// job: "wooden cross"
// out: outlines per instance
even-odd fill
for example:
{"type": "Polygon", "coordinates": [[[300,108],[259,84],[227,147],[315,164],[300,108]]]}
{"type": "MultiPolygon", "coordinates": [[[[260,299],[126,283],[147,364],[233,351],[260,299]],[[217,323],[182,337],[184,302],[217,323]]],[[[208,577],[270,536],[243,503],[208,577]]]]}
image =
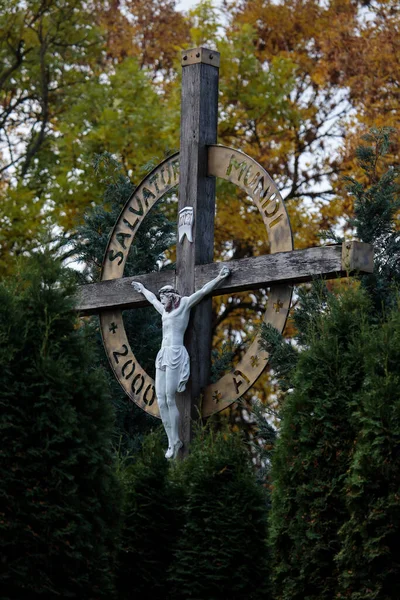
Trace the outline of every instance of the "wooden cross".
{"type": "MultiPolygon", "coordinates": [[[[113,233],[106,253],[102,282],[81,287],[76,308],[83,314],[100,313],[106,349],[116,375],[131,398],[151,414],[158,415],[152,381],[137,363],[124,334],[121,313],[122,309],[132,309],[148,305],[147,301],[130,286],[132,280],[139,281],[155,293],[165,285],[171,284],[183,295],[188,296],[215,277],[222,266],[228,266],[233,274],[212,294],[217,295],[273,286],[275,291],[270,297],[269,319],[283,330],[290,303],[290,286],[295,283],[310,281],[317,277],[331,278],[347,276],[352,272],[373,272],[373,250],[371,246],[357,242],[293,251],[291,235],[283,235],[283,224],[288,218],[278,190],[264,170],[251,159],[234,150],[216,147],[217,130],[219,53],[205,48],[197,48],[183,53],[181,128],[179,163],[177,158],[166,161],[144,181],[127,204],[113,233]],[[141,221],[161,193],[170,189],[177,180],[179,168],[179,193],[178,210],[186,209],[185,215],[193,209],[194,221],[191,243],[186,235],[177,245],[176,271],[166,271],[127,278],[120,275],[135,232],[141,221]],[[233,181],[252,196],[259,208],[275,246],[275,254],[213,264],[215,199],[215,179],[215,174],[233,181]]],[[[257,349],[257,340],[248,351],[247,370],[240,366],[214,386],[207,386],[210,373],[211,339],[211,298],[206,298],[193,311],[184,342],[191,360],[191,376],[185,392],[179,395],[178,405],[181,417],[181,436],[186,453],[192,436],[192,423],[200,413],[199,400],[204,394],[203,416],[225,407],[248,389],[263,370],[267,356],[257,349]]]]}

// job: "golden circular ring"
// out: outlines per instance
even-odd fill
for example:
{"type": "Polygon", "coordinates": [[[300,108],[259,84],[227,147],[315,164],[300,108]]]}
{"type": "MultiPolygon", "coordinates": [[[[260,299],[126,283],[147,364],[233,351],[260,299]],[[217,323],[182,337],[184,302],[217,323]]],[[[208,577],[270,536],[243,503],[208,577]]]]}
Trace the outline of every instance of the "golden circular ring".
{"type": "MultiPolygon", "coordinates": [[[[225,146],[213,145],[208,148],[208,175],[222,178],[237,185],[251,198],[261,214],[269,237],[271,253],[282,252],[294,250],[289,218],[284,203],[277,187],[266,171],[252,158],[240,151],[225,146]]],[[[141,182],[125,205],[112,232],[106,249],[101,278],[102,281],[122,278],[127,257],[135,235],[141,223],[154,204],[179,183],[179,152],[162,162],[141,182]]],[[[154,380],[142,369],[131,348],[125,332],[121,308],[101,312],[100,323],[104,346],[112,368],[119,382],[127,394],[139,407],[156,417],[160,417],[155,394],[154,380]]],[[[202,403],[202,415],[206,417],[227,407],[241,397],[258,379],[268,362],[268,353],[260,348],[258,333],[240,361],[233,370],[205,388],[202,403]]],[[[270,288],[268,305],[262,321],[272,324],[278,331],[283,331],[289,311],[293,287],[286,284],[274,284],[270,288]]]]}

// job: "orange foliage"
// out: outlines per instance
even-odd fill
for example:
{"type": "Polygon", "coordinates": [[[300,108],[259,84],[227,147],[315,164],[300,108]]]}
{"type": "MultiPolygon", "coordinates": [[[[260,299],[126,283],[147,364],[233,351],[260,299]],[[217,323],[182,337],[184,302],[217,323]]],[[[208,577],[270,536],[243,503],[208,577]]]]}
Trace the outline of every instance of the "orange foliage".
{"type": "Polygon", "coordinates": [[[165,77],[171,76],[177,53],[189,40],[189,26],[182,14],[176,10],[176,0],[129,0],[122,5],[121,0],[112,0],[106,7],[103,2],[99,2],[97,14],[99,22],[105,31],[107,52],[109,59],[119,62],[130,56],[137,58],[141,67],[149,70],[154,78],[161,74],[165,77]]]}

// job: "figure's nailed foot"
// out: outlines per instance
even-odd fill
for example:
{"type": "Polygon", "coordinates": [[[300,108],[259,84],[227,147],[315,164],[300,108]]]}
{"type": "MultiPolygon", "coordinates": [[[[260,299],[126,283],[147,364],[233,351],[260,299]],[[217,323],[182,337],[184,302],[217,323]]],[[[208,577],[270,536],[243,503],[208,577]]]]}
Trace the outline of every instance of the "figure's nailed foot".
{"type": "Polygon", "coordinates": [[[179,451],[183,446],[183,442],[180,440],[179,440],[174,444],[173,449],[173,453],[172,458],[175,459],[176,459],[179,451]]]}
{"type": "Polygon", "coordinates": [[[170,446],[166,452],[164,456],[168,459],[176,459],[177,456],[179,451],[183,446],[183,442],[179,439],[172,447],[170,446]]]}

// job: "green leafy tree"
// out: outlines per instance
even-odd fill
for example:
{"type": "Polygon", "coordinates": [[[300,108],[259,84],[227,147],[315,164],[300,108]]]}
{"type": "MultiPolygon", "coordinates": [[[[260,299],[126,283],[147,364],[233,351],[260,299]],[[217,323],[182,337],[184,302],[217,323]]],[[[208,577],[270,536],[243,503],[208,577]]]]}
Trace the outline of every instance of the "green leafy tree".
{"type": "Polygon", "coordinates": [[[120,488],[115,474],[111,446],[112,412],[104,374],[97,366],[91,342],[92,332],[78,323],[73,311],[75,287],[72,276],[46,255],[39,255],[24,265],[24,269],[10,281],[3,281],[0,287],[1,306],[0,313],[0,349],[1,455],[1,591],[2,598],[9,600],[60,597],[97,599],[114,597],[114,567],[121,513],[120,488]]]}
{"type": "Polygon", "coordinates": [[[54,186],[54,175],[51,171],[51,166],[60,162],[59,152],[54,143],[58,135],[58,125],[83,92],[99,74],[97,60],[102,44],[100,32],[93,20],[91,12],[82,0],[29,0],[21,4],[16,0],[7,0],[0,5],[0,167],[3,184],[0,189],[0,219],[2,224],[0,242],[0,265],[2,272],[9,272],[14,264],[12,258],[38,247],[38,237],[46,230],[49,214],[62,208],[55,205],[50,193],[50,184],[54,186]]]}
{"type": "MultiPolygon", "coordinates": [[[[111,152],[118,155],[127,175],[137,181],[142,165],[177,144],[178,133],[171,134],[168,106],[146,70],[150,60],[147,52],[146,62],[142,63],[138,44],[135,54],[128,52],[114,60],[111,50],[112,40],[107,34],[111,25],[105,18],[104,6],[94,1],[70,0],[29,0],[23,3],[13,0],[7,0],[0,5],[0,168],[2,179],[0,187],[0,270],[4,273],[12,271],[15,257],[39,248],[50,227],[57,225],[70,234],[82,220],[86,208],[101,201],[102,190],[92,172],[91,165],[95,153],[111,152]]],[[[112,3],[116,21],[122,6],[118,3],[112,3]]],[[[125,44],[129,37],[129,25],[126,15],[122,20],[126,27],[125,44]]],[[[173,19],[174,10],[173,3],[168,3],[169,21],[173,19]]],[[[173,51],[170,47],[168,62],[169,69],[173,51]]],[[[133,12],[140,11],[140,6],[134,5],[133,12]]]]}

